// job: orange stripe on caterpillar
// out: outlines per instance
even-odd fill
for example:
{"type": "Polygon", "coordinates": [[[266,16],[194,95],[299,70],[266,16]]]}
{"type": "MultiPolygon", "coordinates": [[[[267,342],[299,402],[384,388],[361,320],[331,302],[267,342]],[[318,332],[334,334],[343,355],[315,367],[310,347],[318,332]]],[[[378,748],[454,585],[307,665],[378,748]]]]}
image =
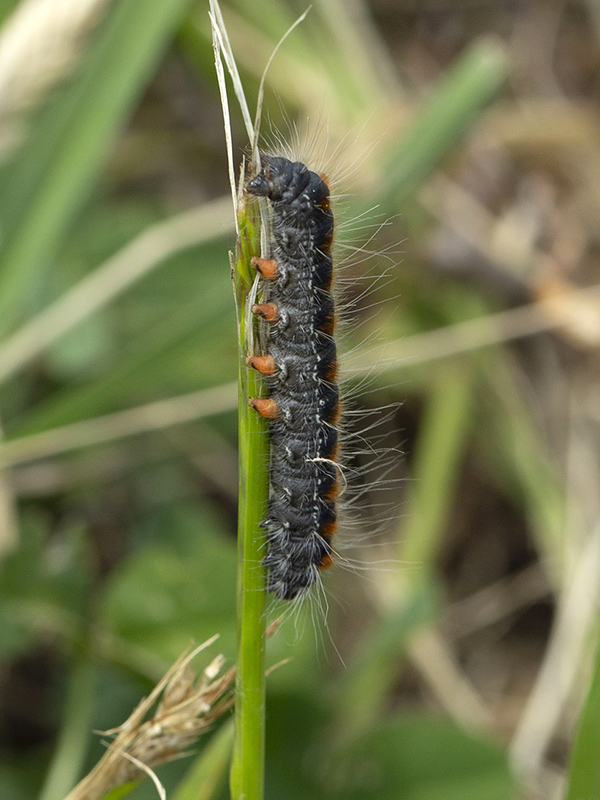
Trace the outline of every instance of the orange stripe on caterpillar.
{"type": "Polygon", "coordinates": [[[318,566],[319,570],[324,571],[334,566],[335,562],[333,556],[330,554],[325,554],[322,558],[318,566]]]}

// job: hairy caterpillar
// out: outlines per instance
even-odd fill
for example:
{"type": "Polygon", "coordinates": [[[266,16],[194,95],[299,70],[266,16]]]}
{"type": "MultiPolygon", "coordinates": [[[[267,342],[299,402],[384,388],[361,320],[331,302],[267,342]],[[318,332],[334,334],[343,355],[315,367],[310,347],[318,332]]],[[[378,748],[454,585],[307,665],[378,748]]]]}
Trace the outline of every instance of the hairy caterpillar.
{"type": "Polygon", "coordinates": [[[269,589],[280,599],[292,599],[307,592],[318,580],[318,572],[332,565],[332,539],[337,527],[337,499],[340,490],[338,469],[340,402],[337,380],[337,354],[335,340],[335,305],[331,289],[333,270],[331,251],[334,227],[328,181],[299,162],[293,162],[286,158],[264,156],[262,169],[245,187],[249,194],[268,198],[270,204],[272,241],[269,259],[254,259],[253,264],[270,286],[268,302],[253,306],[253,311],[269,323],[268,354],[249,358],[248,363],[267,377],[270,398],[250,400],[253,407],[270,421],[270,496],[267,520],[263,523],[267,530],[268,552],[264,560],[269,572],[269,589]]]}
{"type": "MultiPolygon", "coordinates": [[[[349,461],[346,447],[340,455],[341,412],[335,332],[337,315],[332,292],[333,265],[331,252],[334,227],[328,180],[318,171],[309,170],[297,149],[314,154],[317,136],[300,139],[298,129],[290,128],[291,137],[274,134],[275,153],[265,154],[259,147],[264,82],[267,70],[283,41],[306,16],[306,11],[288,30],[274,49],[261,80],[254,124],[251,117],[217,1],[211,0],[217,73],[223,103],[230,178],[239,242],[248,240],[239,225],[245,225],[245,199],[260,199],[260,257],[250,259],[259,274],[251,287],[245,268],[234,272],[234,277],[244,276],[239,284],[234,283],[241,346],[246,350],[246,363],[265,377],[269,396],[250,399],[250,405],[267,420],[270,433],[269,501],[262,524],[266,531],[267,554],[259,555],[248,527],[244,527],[243,555],[254,554],[244,564],[261,557],[269,572],[269,590],[279,598],[291,600],[305,596],[320,579],[320,572],[336,561],[350,565],[352,560],[340,558],[332,542],[338,527],[338,500],[346,487],[345,472],[339,464],[340,456],[349,461]],[[250,142],[251,160],[256,174],[248,176],[244,167],[240,184],[236,181],[226,82],[219,53],[223,54],[239,102],[250,142]],[[249,312],[261,318],[258,341],[249,312]]],[[[381,459],[369,442],[365,452],[354,450],[354,458],[365,456],[381,468],[381,459]]],[[[355,477],[365,477],[374,467],[361,464],[351,468],[355,477]]],[[[367,249],[349,247],[363,258],[371,255],[367,249]]],[[[353,502],[365,496],[365,485],[354,493],[353,502]]],[[[329,156],[337,158],[345,140],[329,156]]],[[[349,412],[344,401],[344,416],[361,412],[349,412]]],[[[244,463],[243,470],[247,476],[250,465],[244,463]]],[[[374,428],[371,422],[363,433],[374,428]]]]}

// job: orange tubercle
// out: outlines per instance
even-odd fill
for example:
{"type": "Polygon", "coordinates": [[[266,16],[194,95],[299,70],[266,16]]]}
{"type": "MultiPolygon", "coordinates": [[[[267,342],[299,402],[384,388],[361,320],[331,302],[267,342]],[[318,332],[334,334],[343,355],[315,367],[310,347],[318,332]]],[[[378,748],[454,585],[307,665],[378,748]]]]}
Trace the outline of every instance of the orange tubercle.
{"type": "Polygon", "coordinates": [[[274,375],[276,371],[276,364],[274,358],[269,355],[264,356],[255,356],[247,358],[246,362],[248,366],[255,369],[262,374],[270,376],[274,375]]]}
{"type": "Polygon", "coordinates": [[[279,411],[277,403],[275,400],[268,398],[249,398],[249,405],[257,411],[262,416],[269,419],[273,419],[277,418],[279,411]]]}
{"type": "Polygon", "coordinates": [[[277,277],[277,262],[273,260],[256,257],[251,257],[251,265],[266,279],[274,281],[277,277]]]}
{"type": "Polygon", "coordinates": [[[273,322],[277,320],[278,314],[278,309],[276,304],[272,303],[265,303],[261,304],[256,304],[252,306],[252,312],[260,316],[268,322],[273,322]]]}

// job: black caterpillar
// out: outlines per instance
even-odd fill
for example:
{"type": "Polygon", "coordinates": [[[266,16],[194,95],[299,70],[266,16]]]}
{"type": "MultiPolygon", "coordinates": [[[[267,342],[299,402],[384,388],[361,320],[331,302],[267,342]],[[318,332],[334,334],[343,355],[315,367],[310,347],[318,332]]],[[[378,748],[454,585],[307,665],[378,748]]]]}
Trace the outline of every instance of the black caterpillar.
{"type": "Polygon", "coordinates": [[[270,493],[268,516],[263,525],[267,530],[268,552],[263,562],[269,569],[269,589],[280,599],[292,599],[305,593],[319,580],[319,571],[332,565],[332,538],[337,528],[337,499],[339,495],[339,424],[341,408],[337,378],[337,355],[334,334],[336,322],[335,304],[331,289],[333,268],[331,252],[334,228],[329,188],[325,179],[302,164],[280,157],[263,157],[263,169],[245,185],[248,194],[268,198],[271,212],[270,259],[255,258],[252,263],[265,279],[269,289],[267,301],[251,309],[269,323],[268,354],[249,358],[248,363],[267,377],[269,398],[252,398],[251,405],[270,422],[270,493]]]}

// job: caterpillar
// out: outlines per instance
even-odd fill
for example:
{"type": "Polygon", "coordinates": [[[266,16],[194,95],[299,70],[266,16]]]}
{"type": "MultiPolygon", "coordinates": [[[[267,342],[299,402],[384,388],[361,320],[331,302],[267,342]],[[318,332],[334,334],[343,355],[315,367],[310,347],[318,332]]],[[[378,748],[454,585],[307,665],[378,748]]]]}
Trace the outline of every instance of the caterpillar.
{"type": "Polygon", "coordinates": [[[245,187],[248,194],[268,199],[270,212],[271,241],[269,258],[254,258],[252,262],[268,288],[268,301],[254,305],[252,311],[268,324],[268,353],[249,357],[248,364],[265,376],[269,390],[267,398],[251,398],[250,405],[270,422],[270,493],[267,517],[264,522],[268,547],[264,562],[268,570],[268,588],[277,598],[289,600],[305,594],[319,579],[319,573],[333,564],[332,540],[337,528],[337,500],[340,493],[339,436],[341,405],[337,380],[338,368],[335,338],[336,312],[332,291],[333,265],[331,253],[334,229],[328,180],[302,164],[283,157],[262,156],[262,170],[250,180],[245,187]]]}

